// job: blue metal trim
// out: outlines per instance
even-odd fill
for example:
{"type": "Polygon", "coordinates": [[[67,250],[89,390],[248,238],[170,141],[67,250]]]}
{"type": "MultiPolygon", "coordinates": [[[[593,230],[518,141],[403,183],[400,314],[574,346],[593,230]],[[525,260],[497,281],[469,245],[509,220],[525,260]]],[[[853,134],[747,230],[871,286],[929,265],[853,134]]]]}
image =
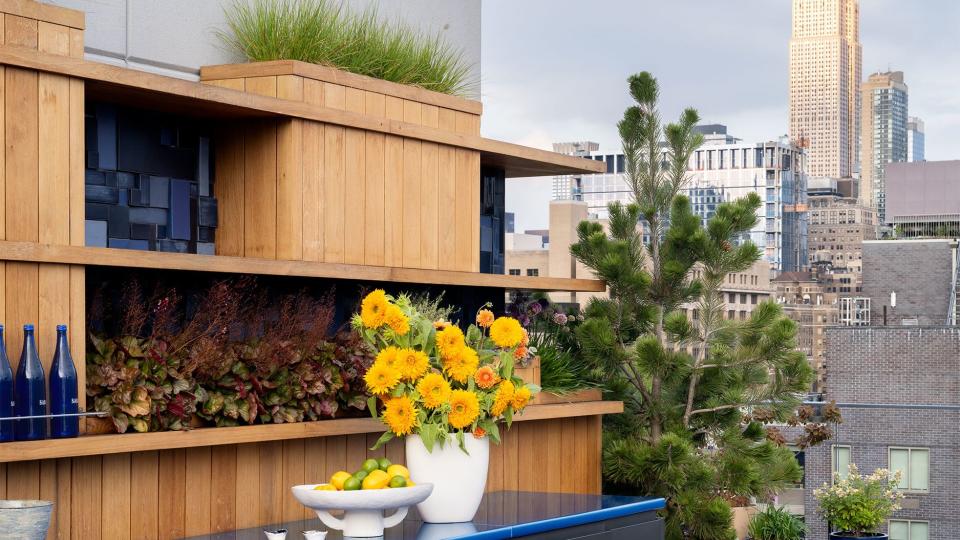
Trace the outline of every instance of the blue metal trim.
{"type": "Polygon", "coordinates": [[[648,500],[595,510],[567,516],[561,516],[527,523],[504,526],[500,528],[450,538],[449,540],[504,540],[597,522],[652,511],[660,510],[665,508],[665,499],[661,498],[648,500]]]}

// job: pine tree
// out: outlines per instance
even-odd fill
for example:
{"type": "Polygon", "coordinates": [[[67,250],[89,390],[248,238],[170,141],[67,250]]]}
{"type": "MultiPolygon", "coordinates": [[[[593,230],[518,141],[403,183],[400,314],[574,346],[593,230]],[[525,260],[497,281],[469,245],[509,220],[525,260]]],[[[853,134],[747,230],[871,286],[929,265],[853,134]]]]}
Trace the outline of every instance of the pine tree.
{"type": "MultiPolygon", "coordinates": [[[[676,123],[662,124],[657,107],[659,86],[653,76],[645,72],[629,78],[629,92],[637,104],[628,108],[618,126],[625,156],[627,181],[634,199],[629,204],[611,203],[607,230],[593,221],[578,225],[578,241],[570,251],[609,285],[609,299],[595,299],[586,307],[586,319],[577,332],[584,355],[605,378],[608,390],[626,403],[626,412],[607,419],[604,440],[604,475],[608,490],[667,497],[667,538],[672,539],[728,540],[732,538],[730,499],[768,496],[800,478],[801,470],[779,431],[764,424],[781,421],[797,425],[811,418],[808,410],[800,407],[800,398],[809,388],[814,375],[803,354],[795,350],[795,326],[772,301],[759,304],[747,321],[724,319],[721,287],[728,274],[746,270],[761,256],[758,247],[743,239],[754,225],[761,202],[756,194],[720,206],[705,228],[681,191],[688,181],[687,162],[704,140],[693,128],[700,119],[695,109],[685,109],[676,123]],[[696,317],[688,318],[684,306],[695,306],[696,317]]],[[[800,444],[816,443],[830,432],[818,423],[800,444]]]]}

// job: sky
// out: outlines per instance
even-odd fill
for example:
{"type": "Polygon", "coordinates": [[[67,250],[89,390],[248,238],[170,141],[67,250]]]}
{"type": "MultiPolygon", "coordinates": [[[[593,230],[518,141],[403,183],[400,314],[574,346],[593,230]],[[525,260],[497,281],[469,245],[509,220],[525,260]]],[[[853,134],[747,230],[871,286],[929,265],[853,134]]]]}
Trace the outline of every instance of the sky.
{"type": "MultiPolygon", "coordinates": [[[[629,102],[625,80],[630,74],[645,70],[654,73],[660,84],[663,119],[672,120],[688,105],[699,110],[703,123],[726,123],[730,134],[748,141],[770,140],[787,133],[788,45],[791,21],[791,0],[483,0],[481,97],[484,104],[482,131],[483,136],[550,150],[552,142],[590,140],[598,142],[603,153],[615,153],[620,147],[615,126],[629,102]]],[[[860,38],[863,50],[863,78],[876,71],[902,70],[909,88],[909,115],[922,117],[926,125],[926,159],[933,160],[960,159],[960,0],[860,0],[860,38]]],[[[547,227],[551,178],[507,180],[507,211],[517,213],[517,230],[547,227]]]]}

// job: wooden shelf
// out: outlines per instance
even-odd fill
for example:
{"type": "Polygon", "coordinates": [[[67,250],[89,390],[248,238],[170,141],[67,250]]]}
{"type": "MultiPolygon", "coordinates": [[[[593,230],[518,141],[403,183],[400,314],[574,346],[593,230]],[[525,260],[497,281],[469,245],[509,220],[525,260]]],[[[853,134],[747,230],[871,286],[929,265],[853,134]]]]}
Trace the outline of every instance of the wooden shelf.
{"type": "MultiPolygon", "coordinates": [[[[0,443],[0,463],[9,462],[172,449],[250,443],[269,441],[383,432],[384,426],[380,421],[370,418],[351,418],[311,422],[215,428],[204,428],[188,431],[99,435],[82,436],[78,438],[0,443]]],[[[596,401],[567,404],[529,405],[514,421],[529,421],[622,413],[623,409],[622,401],[596,401]]]]}
{"type": "Polygon", "coordinates": [[[294,117],[454,146],[479,151],[482,163],[504,167],[507,177],[604,173],[605,165],[601,162],[489,139],[474,135],[456,133],[396,120],[381,118],[289,100],[275,98],[74,58],[44,53],[21,47],[5,45],[0,47],[0,64],[65,75],[86,80],[86,94],[88,98],[114,101],[159,110],[210,117],[294,117]]]}
{"type": "Polygon", "coordinates": [[[601,292],[605,290],[604,282],[597,280],[518,276],[437,270],[343,264],[222,256],[171,253],[107,248],[52,245],[24,242],[0,241],[0,260],[78,265],[248,274],[358,280],[363,281],[482,287],[545,291],[601,292]]]}

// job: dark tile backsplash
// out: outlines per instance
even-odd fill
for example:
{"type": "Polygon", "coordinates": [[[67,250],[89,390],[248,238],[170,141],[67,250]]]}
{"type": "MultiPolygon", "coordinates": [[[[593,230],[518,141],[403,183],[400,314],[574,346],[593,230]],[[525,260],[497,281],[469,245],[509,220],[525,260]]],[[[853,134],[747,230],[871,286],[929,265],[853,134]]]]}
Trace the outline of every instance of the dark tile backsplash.
{"type": "Polygon", "coordinates": [[[213,196],[213,176],[210,138],[195,120],[147,111],[94,102],[86,104],[86,246],[190,253],[213,254],[217,219],[217,201],[213,196]]]}

